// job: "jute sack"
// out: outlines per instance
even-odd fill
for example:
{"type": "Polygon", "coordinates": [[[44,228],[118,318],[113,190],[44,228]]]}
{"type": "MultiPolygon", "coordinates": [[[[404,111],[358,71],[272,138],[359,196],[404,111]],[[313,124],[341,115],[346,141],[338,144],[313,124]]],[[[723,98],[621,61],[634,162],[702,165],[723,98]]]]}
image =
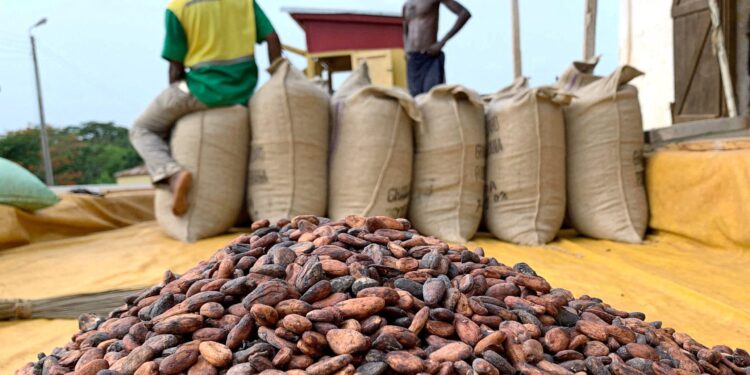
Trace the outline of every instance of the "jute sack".
{"type": "Polygon", "coordinates": [[[155,213],[157,220],[166,233],[173,238],[189,242],[223,233],[234,224],[241,211],[245,192],[246,166],[250,133],[248,111],[243,105],[205,110],[190,114],[180,119],[173,130],[170,143],[170,149],[175,160],[193,176],[193,183],[188,196],[189,208],[185,215],[177,217],[172,214],[172,195],[166,186],[157,187],[155,199],[155,213]]]}
{"type": "Polygon", "coordinates": [[[595,238],[631,243],[641,243],[648,224],[648,207],[643,177],[644,170],[643,157],[643,129],[637,89],[626,83],[643,74],[630,66],[622,66],[610,75],[575,92],[576,97],[565,111],[567,131],[568,209],[573,227],[580,233],[595,238]]]}
{"type": "MultiPolygon", "coordinates": [[[[492,94],[486,95],[483,98],[485,114],[486,143],[485,158],[485,164],[487,169],[487,156],[492,152],[493,148],[500,146],[500,141],[498,137],[491,134],[489,127],[489,112],[492,102],[495,101],[510,99],[519,92],[528,89],[528,77],[517,77],[511,84],[501,89],[497,92],[492,94]]],[[[485,172],[485,185],[482,216],[480,230],[484,231],[488,231],[487,217],[489,208],[490,197],[488,195],[489,184],[487,170],[485,172]]]]}
{"type": "Polygon", "coordinates": [[[558,79],[554,86],[569,92],[574,92],[581,88],[586,86],[602,78],[593,74],[596,67],[600,60],[600,56],[596,56],[584,61],[574,61],[562,74],[558,79]]]}
{"type": "Polygon", "coordinates": [[[346,99],[361,89],[370,85],[371,81],[369,74],[369,68],[367,62],[363,61],[338,88],[331,97],[331,113],[334,114],[338,113],[338,107],[340,107],[346,99]]]}
{"type": "Polygon", "coordinates": [[[366,61],[363,61],[340,86],[334,93],[331,98],[330,108],[331,124],[331,132],[329,156],[333,153],[336,145],[340,126],[340,111],[345,101],[352,95],[358,91],[370,85],[371,81],[369,74],[369,68],[366,61]]]}
{"type": "Polygon", "coordinates": [[[488,202],[486,216],[488,229],[499,239],[523,245],[538,245],[547,243],[554,239],[564,219],[566,206],[565,179],[565,130],[562,106],[570,103],[571,96],[551,87],[521,89],[511,98],[499,98],[490,103],[487,120],[489,143],[487,162],[487,196],[488,202]]]}
{"type": "Polygon", "coordinates": [[[367,216],[384,215],[395,217],[405,217],[408,209],[412,176],[413,150],[413,130],[414,122],[421,121],[421,116],[411,96],[401,89],[376,86],[369,86],[357,92],[346,100],[341,110],[341,124],[331,161],[331,173],[329,187],[329,216],[334,219],[340,219],[348,215],[355,214],[367,216]]]}
{"type": "MultiPolygon", "coordinates": [[[[593,74],[596,67],[600,59],[600,56],[596,56],[587,60],[581,61],[574,61],[560,76],[555,83],[554,86],[570,93],[574,93],[579,89],[602,78],[593,74]]],[[[562,228],[572,228],[572,226],[569,215],[566,210],[566,216],[564,222],[563,220],[562,228]]]]}
{"type": "Polygon", "coordinates": [[[251,144],[251,157],[249,165],[248,190],[249,213],[253,220],[268,219],[273,222],[283,218],[290,218],[300,214],[325,215],[327,187],[327,158],[329,134],[329,96],[311,82],[285,59],[279,59],[269,69],[271,76],[268,82],[255,93],[250,102],[253,136],[251,144]]]}
{"type": "Polygon", "coordinates": [[[465,242],[473,237],[481,221],[483,204],[485,165],[485,146],[486,142],[483,103],[476,92],[459,85],[439,85],[428,93],[417,97],[416,101],[422,116],[422,122],[415,127],[415,147],[413,185],[409,213],[409,218],[416,229],[425,234],[432,235],[454,242],[465,242]]]}

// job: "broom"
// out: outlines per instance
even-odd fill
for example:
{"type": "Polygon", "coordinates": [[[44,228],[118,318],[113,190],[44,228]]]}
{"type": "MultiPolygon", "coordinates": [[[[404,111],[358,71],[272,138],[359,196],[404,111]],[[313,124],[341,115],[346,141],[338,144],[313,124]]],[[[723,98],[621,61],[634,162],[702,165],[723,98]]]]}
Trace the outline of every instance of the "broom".
{"type": "Polygon", "coordinates": [[[17,299],[0,299],[0,321],[9,320],[36,319],[77,319],[81,313],[94,313],[98,315],[105,316],[112,310],[123,305],[126,297],[143,289],[130,289],[128,290],[117,290],[95,293],[74,295],[35,300],[17,299]]]}

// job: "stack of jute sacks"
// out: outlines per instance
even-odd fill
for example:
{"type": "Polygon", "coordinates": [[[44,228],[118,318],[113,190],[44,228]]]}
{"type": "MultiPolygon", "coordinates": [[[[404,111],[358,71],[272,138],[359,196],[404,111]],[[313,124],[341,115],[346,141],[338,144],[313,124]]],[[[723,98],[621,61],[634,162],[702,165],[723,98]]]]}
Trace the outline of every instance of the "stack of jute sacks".
{"type": "MultiPolygon", "coordinates": [[[[173,237],[190,241],[224,232],[233,225],[245,200],[250,218],[276,220],[304,214],[342,218],[348,215],[408,217],[420,232],[458,243],[471,239],[483,223],[500,240],[526,245],[539,245],[554,240],[566,216],[579,233],[596,238],[635,243],[642,241],[649,216],[642,176],[642,124],[636,88],[626,84],[641,73],[630,67],[620,67],[607,78],[592,75],[596,61],[574,63],[555,85],[529,89],[525,78],[486,98],[461,85],[442,85],[414,99],[401,89],[371,85],[366,64],[359,66],[331,97],[283,58],[270,67],[271,79],[253,96],[249,108],[250,125],[222,128],[221,120],[210,112],[182,119],[172,139],[176,159],[197,175],[196,186],[190,197],[191,210],[185,218],[173,218],[166,207],[160,207],[159,222],[180,230],[166,230],[173,237]],[[180,158],[180,148],[192,151],[199,158],[180,158]],[[202,130],[201,137],[182,134],[194,127],[202,130]],[[216,149],[223,149],[222,159],[208,160],[216,149]],[[189,125],[211,120],[216,124],[189,125]]],[[[247,116],[240,108],[225,111],[223,116],[247,116]]]]}
{"type": "Polygon", "coordinates": [[[585,62],[576,62],[563,74],[555,86],[530,89],[522,80],[490,97],[487,110],[488,149],[486,224],[491,233],[502,240],[527,245],[545,244],[555,237],[567,215],[573,228],[581,234],[595,238],[639,244],[643,239],[648,224],[648,208],[643,178],[643,135],[641,115],[636,88],[627,83],[643,73],[629,66],[619,67],[608,77],[596,77],[592,73],[598,59],[585,62]]]}

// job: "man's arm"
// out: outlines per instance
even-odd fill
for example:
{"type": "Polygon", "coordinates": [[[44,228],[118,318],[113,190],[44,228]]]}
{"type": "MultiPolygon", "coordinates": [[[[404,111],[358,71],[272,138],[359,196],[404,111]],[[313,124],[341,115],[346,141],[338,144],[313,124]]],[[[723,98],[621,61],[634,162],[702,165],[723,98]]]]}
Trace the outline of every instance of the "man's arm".
{"type": "Polygon", "coordinates": [[[272,32],[264,39],[267,44],[269,60],[269,65],[281,57],[282,50],[282,46],[279,38],[276,32],[272,32]]]}
{"type": "Polygon", "coordinates": [[[456,22],[449,32],[439,41],[431,46],[427,51],[429,54],[436,55],[440,52],[447,42],[461,30],[471,17],[471,13],[463,6],[455,0],[442,0],[440,2],[458,16],[456,22]]]}
{"type": "Polygon", "coordinates": [[[166,33],[162,53],[162,57],[169,62],[168,75],[169,83],[172,84],[185,78],[185,67],[183,62],[188,51],[188,44],[186,34],[179,20],[171,9],[167,9],[165,16],[166,33]]]}
{"type": "Polygon", "coordinates": [[[183,63],[173,61],[169,61],[169,84],[173,84],[185,78],[185,68],[183,63]]]}

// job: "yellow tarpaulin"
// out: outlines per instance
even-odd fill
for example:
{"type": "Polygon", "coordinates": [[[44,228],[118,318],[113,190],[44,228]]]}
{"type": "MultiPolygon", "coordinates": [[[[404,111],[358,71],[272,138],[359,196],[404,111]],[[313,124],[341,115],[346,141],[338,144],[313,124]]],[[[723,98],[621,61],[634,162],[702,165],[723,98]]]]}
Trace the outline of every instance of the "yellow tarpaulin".
{"type": "Polygon", "coordinates": [[[78,324],[76,320],[29,320],[14,322],[0,322],[0,374],[5,375],[13,374],[15,370],[30,362],[34,362],[38,353],[43,352],[48,354],[56,347],[61,347],[70,340],[73,333],[77,332],[78,324]]]}
{"type": "Polygon", "coordinates": [[[646,180],[649,196],[651,215],[650,227],[660,230],[682,235],[713,247],[750,249],[750,140],[745,139],[694,142],[672,146],[667,149],[656,153],[648,159],[646,180]]]}
{"type": "Polygon", "coordinates": [[[154,195],[153,190],[137,190],[110,193],[100,196],[96,196],[84,194],[62,194],[60,202],[54,206],[31,213],[4,205],[0,205],[0,250],[38,242],[81,236],[92,233],[119,228],[154,219],[153,199],[154,195]]]}
{"type": "MultiPolygon", "coordinates": [[[[656,153],[648,161],[647,180],[652,215],[651,226],[660,230],[650,236],[644,245],[631,245],[574,237],[564,234],[556,241],[544,247],[518,247],[481,235],[472,243],[507,265],[525,261],[554,286],[569,289],[578,295],[585,294],[598,297],[620,309],[645,312],[649,320],[662,320],[664,325],[686,333],[707,345],[723,344],[750,349],[750,207],[750,150],[734,142],[730,148],[727,143],[713,143],[709,146],[681,146],[656,153]]],[[[36,243],[0,252],[0,298],[36,299],[144,287],[158,283],[166,269],[181,272],[207,257],[235,236],[230,234],[187,245],[166,237],[154,221],[128,227],[79,237],[36,243]]],[[[30,320],[0,323],[0,374],[5,374],[35,358],[36,353],[64,345],[76,329],[76,322],[69,320],[30,320]]],[[[48,233],[56,232],[54,225],[46,224],[48,233]]]]}
{"type": "Polygon", "coordinates": [[[29,245],[0,252],[0,297],[5,298],[38,299],[123,289],[133,289],[160,283],[165,271],[182,272],[208,257],[236,236],[231,234],[212,238],[189,244],[168,238],[161,230],[156,222],[148,222],[124,228],[86,236],[29,245]]]}
{"type": "MultiPolygon", "coordinates": [[[[547,246],[529,248],[510,245],[488,237],[475,240],[472,244],[483,247],[488,254],[509,265],[524,261],[549,280],[552,285],[572,290],[576,295],[587,294],[598,297],[621,309],[644,312],[650,320],[658,320],[709,345],[723,343],[731,346],[750,347],[750,300],[748,296],[750,252],[743,250],[726,250],[708,249],[703,245],[671,234],[658,234],[650,237],[645,245],[630,245],[580,238],[563,238],[547,246]]],[[[183,271],[211,254],[235,236],[231,234],[186,245],[165,237],[153,222],[79,238],[32,245],[0,253],[0,274],[4,275],[0,285],[0,296],[25,298],[45,298],[69,294],[148,286],[159,282],[165,270],[183,271]]],[[[75,324],[27,322],[0,324],[0,343],[21,340],[25,342],[22,346],[0,346],[0,364],[9,363],[20,365],[34,358],[35,352],[52,350],[51,338],[65,338],[55,344],[60,347],[75,330],[75,324]],[[24,334],[18,336],[18,324],[23,324],[24,334]],[[18,358],[19,350],[25,350],[24,358],[18,358]]]]}

